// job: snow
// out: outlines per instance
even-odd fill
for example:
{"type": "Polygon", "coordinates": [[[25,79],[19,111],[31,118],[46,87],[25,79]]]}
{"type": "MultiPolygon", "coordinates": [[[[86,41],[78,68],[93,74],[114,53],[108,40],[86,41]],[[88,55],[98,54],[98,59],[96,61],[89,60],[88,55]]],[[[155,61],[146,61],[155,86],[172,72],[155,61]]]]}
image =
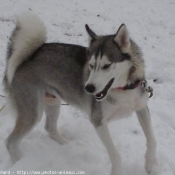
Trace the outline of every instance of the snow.
{"type": "MultiPolygon", "coordinates": [[[[125,0],[121,1],[107,0],[86,1],[70,0],[59,1],[37,0],[1,0],[0,11],[0,78],[2,79],[5,66],[6,49],[9,36],[14,27],[14,23],[15,15],[26,10],[31,11],[38,15],[44,22],[47,28],[48,36],[48,42],[59,42],[76,44],[88,46],[88,39],[84,26],[86,23],[98,34],[110,34],[115,33],[121,24],[125,23],[129,31],[131,36],[142,49],[144,55],[146,66],[146,74],[149,84],[154,88],[154,95],[149,101],[149,108],[151,113],[153,129],[158,143],[157,151],[159,175],[175,175],[175,169],[175,95],[174,91],[175,87],[175,54],[174,50],[175,44],[175,25],[174,21],[175,11],[175,2],[172,0],[149,0],[145,1],[135,0],[125,0]]],[[[104,147],[88,119],[88,116],[76,109],[66,105],[62,107],[60,117],[58,123],[58,127],[61,134],[71,141],[66,145],[60,145],[51,139],[44,130],[45,117],[44,115],[41,121],[24,139],[20,146],[22,157],[18,162],[12,164],[4,143],[5,139],[13,129],[15,119],[12,112],[8,108],[4,108],[0,113],[0,171],[7,171],[9,170],[15,174],[20,170],[27,170],[78,171],[85,171],[86,175],[106,175],[110,174],[110,160],[104,147]]],[[[145,175],[147,174],[144,168],[144,155],[146,150],[145,137],[134,113],[131,117],[109,124],[112,137],[115,144],[121,154],[123,162],[123,175],[145,175]]],[[[4,98],[0,96],[0,108],[6,103],[4,98]]],[[[0,87],[0,94],[4,95],[2,84],[0,87]]]]}

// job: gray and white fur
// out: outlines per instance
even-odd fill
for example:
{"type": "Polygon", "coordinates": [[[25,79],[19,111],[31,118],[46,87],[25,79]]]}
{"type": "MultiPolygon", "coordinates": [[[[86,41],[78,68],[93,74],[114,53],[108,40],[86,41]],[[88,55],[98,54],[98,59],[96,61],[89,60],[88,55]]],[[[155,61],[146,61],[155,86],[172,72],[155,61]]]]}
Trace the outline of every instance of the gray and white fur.
{"type": "Polygon", "coordinates": [[[55,43],[46,43],[46,31],[43,24],[38,17],[32,14],[24,14],[17,18],[16,28],[12,34],[8,49],[7,64],[4,79],[5,89],[16,112],[17,117],[15,126],[12,132],[9,136],[6,141],[7,148],[14,162],[18,161],[21,157],[19,147],[20,142],[24,137],[40,120],[45,109],[46,115],[46,121],[45,128],[53,139],[62,145],[68,141],[60,135],[57,129],[57,123],[62,99],[71,105],[75,106],[82,110],[90,116],[90,119],[106,149],[109,155],[112,164],[110,175],[122,175],[121,162],[121,158],[119,153],[115,147],[110,135],[107,122],[125,117],[135,111],[145,134],[147,142],[147,146],[145,166],[147,172],[151,172],[153,167],[157,165],[156,154],[156,141],[152,129],[149,111],[147,106],[148,94],[144,91],[143,87],[139,85],[135,88],[130,90],[122,90],[118,88],[128,85],[138,79],[144,79],[144,62],[139,47],[129,38],[129,34],[125,25],[121,26],[116,34],[104,36],[97,36],[86,24],[86,29],[90,37],[90,43],[89,48],[76,45],[55,43]]]}

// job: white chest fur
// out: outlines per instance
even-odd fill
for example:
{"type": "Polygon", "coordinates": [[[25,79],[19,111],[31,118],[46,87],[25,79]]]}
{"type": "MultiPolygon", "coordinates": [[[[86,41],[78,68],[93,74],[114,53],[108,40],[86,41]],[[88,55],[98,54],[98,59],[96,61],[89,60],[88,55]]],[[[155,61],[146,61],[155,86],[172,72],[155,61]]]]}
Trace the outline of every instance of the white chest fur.
{"type": "Polygon", "coordinates": [[[148,94],[145,92],[141,92],[140,88],[135,88],[137,89],[129,90],[111,90],[107,98],[107,99],[102,102],[102,107],[103,121],[109,121],[118,119],[129,116],[136,110],[137,110],[141,109],[147,105],[148,98],[148,94]]]}

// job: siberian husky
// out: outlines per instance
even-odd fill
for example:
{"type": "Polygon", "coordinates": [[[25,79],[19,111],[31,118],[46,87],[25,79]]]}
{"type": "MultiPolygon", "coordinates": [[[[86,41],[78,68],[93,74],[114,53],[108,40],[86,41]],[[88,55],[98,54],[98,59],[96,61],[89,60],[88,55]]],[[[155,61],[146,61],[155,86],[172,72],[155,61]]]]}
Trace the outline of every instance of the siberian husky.
{"type": "Polygon", "coordinates": [[[62,99],[72,105],[77,107],[87,113],[99,137],[106,148],[112,164],[110,175],[121,175],[122,173],[120,154],[115,147],[110,135],[108,127],[108,122],[128,116],[135,111],[146,137],[147,143],[147,147],[145,165],[146,170],[149,174],[157,163],[156,156],[156,140],[153,133],[149,111],[147,106],[148,94],[140,82],[145,79],[144,66],[144,62],[141,51],[134,41],[129,36],[128,30],[124,24],[120,26],[116,34],[103,36],[97,35],[86,24],[86,29],[89,36],[89,48],[76,45],[57,43],[46,43],[46,30],[41,20],[33,14],[23,14],[17,18],[16,28],[14,30],[10,39],[7,56],[7,64],[5,72],[4,81],[5,89],[16,113],[17,118],[15,126],[12,132],[9,136],[6,141],[7,148],[14,162],[20,159],[19,144],[26,134],[38,123],[42,116],[45,109],[46,119],[45,129],[54,140],[61,144],[68,142],[58,133],[57,126],[57,120],[59,115],[61,100],[62,99]]]}

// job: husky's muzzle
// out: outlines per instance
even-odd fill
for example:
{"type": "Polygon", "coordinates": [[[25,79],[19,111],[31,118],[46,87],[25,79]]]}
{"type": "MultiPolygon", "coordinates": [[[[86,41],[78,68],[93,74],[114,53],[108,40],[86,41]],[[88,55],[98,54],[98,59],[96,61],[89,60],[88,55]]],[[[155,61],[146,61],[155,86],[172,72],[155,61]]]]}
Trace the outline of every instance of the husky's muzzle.
{"type": "Polygon", "coordinates": [[[115,78],[112,78],[104,88],[101,92],[99,92],[96,94],[94,93],[96,88],[95,87],[93,84],[89,84],[85,86],[85,88],[86,92],[90,94],[94,94],[94,96],[97,101],[101,101],[103,99],[107,96],[109,90],[113,83],[115,78]]]}
{"type": "Polygon", "coordinates": [[[115,78],[112,78],[105,87],[102,91],[94,95],[97,101],[100,101],[105,98],[108,93],[109,90],[113,83],[115,78]]]}

